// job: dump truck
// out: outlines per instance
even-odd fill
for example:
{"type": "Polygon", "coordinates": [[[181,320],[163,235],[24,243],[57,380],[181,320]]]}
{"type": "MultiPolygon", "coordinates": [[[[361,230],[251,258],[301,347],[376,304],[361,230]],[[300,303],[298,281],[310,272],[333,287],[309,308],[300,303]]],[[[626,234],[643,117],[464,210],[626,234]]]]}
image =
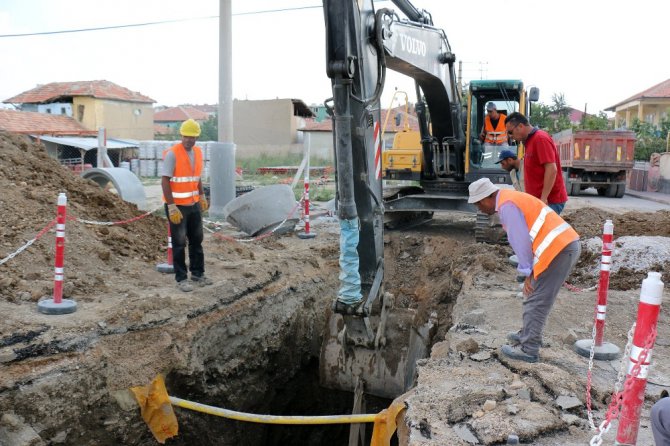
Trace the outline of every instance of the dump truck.
{"type": "Polygon", "coordinates": [[[583,190],[590,188],[595,188],[600,196],[622,198],[625,192],[627,175],[631,172],[634,165],[634,149],[636,138],[635,133],[631,131],[609,130],[605,131],[597,130],[566,130],[552,135],[559,151],[565,185],[569,195],[576,196],[583,190]]]}

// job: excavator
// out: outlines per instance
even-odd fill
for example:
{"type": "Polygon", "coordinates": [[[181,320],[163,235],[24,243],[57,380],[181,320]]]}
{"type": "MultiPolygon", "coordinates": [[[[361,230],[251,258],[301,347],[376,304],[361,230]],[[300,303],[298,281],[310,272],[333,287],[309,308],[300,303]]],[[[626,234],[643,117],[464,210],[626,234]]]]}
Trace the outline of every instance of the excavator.
{"type": "MultiPolygon", "coordinates": [[[[406,218],[427,218],[437,211],[476,212],[467,202],[467,185],[480,178],[488,177],[495,183],[509,183],[509,175],[496,164],[500,150],[506,149],[522,155],[522,147],[485,145],[479,140],[488,102],[495,102],[500,113],[527,112],[530,102],[538,100],[539,92],[535,87],[527,91],[520,80],[480,80],[471,82],[465,95],[455,77],[456,57],[443,30],[436,27],[429,12],[417,9],[409,0],[391,0],[398,10],[386,8],[375,9],[373,0],[323,0],[326,37],[326,72],[331,81],[332,97],[324,102],[332,119],[336,174],[336,206],[341,228],[340,245],[340,289],[327,325],[321,350],[320,381],[326,387],[356,392],[358,402],[362,393],[393,399],[414,385],[416,361],[428,355],[437,322],[436,314],[420,316],[410,309],[394,307],[392,292],[384,292],[384,219],[393,214],[406,218]],[[398,134],[393,148],[382,151],[380,101],[388,68],[414,79],[419,130],[414,134],[398,134]],[[355,313],[343,312],[339,301],[361,297],[355,313]],[[383,180],[410,180],[410,186],[392,189],[383,187],[383,180]]],[[[477,218],[478,238],[485,238],[488,219],[477,218]]]]}

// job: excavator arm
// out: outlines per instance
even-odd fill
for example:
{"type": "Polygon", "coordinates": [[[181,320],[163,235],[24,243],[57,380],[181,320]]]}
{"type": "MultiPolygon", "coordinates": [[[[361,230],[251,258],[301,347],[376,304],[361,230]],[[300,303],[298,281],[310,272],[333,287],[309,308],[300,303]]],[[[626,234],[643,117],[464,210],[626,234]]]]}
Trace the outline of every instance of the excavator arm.
{"type": "MultiPolygon", "coordinates": [[[[451,143],[454,156],[462,138],[458,92],[453,80],[453,57],[444,33],[432,27],[432,20],[426,12],[416,10],[408,1],[393,0],[399,9],[413,21],[400,21],[397,13],[387,9],[375,10],[372,0],[323,0],[326,36],[326,72],[331,80],[332,97],[325,102],[332,117],[337,189],[336,206],[340,224],[340,287],[324,338],[321,354],[321,383],[326,386],[353,391],[362,381],[366,393],[392,398],[412,387],[416,360],[427,355],[436,318],[416,324],[414,309],[393,308],[392,296],[383,292],[383,214],[380,98],[384,85],[387,66],[416,79],[418,97],[427,96],[436,139],[430,135],[427,110],[422,104],[422,142],[427,156],[434,157],[445,142],[451,143]]],[[[436,175],[449,161],[445,158],[440,169],[429,169],[427,175],[436,175]]]]}

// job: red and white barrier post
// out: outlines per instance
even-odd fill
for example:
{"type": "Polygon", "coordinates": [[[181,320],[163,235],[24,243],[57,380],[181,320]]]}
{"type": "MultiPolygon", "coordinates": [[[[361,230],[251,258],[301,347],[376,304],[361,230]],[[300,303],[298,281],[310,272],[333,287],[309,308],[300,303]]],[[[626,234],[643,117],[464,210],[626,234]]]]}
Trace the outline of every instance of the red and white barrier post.
{"type": "Polygon", "coordinates": [[[167,262],[159,264],[155,267],[157,271],[163,273],[174,273],[173,258],[172,248],[171,231],[169,221],[167,224],[167,232],[168,236],[167,241],[168,241],[167,248],[167,262]]]}
{"type": "Polygon", "coordinates": [[[302,239],[308,239],[316,237],[316,233],[310,232],[310,209],[309,188],[310,154],[309,145],[306,151],[306,160],[304,182],[304,220],[305,228],[304,232],[298,233],[298,237],[302,239]]]}
{"type": "Polygon", "coordinates": [[[53,298],[42,300],[38,303],[38,311],[45,314],[66,314],[75,312],[77,308],[76,302],[72,300],[62,298],[63,294],[64,266],[65,236],[66,209],[67,201],[65,193],[60,193],[58,197],[58,201],[56,229],[55,264],[54,285],[53,298]]]}
{"type": "Polygon", "coordinates": [[[644,396],[652,355],[656,332],[657,323],[660,310],[664,285],[661,279],[661,272],[649,272],[647,278],[642,283],[637,319],[626,379],[616,440],[617,445],[636,445],[641,412],[644,401],[644,396]]]}
{"type": "Polygon", "coordinates": [[[620,353],[620,349],[615,345],[608,342],[603,342],[607,303],[610,273],[612,260],[613,242],[613,225],[612,220],[607,219],[604,225],[602,241],[602,250],[600,274],[600,278],[598,286],[598,295],[595,314],[594,331],[593,339],[585,339],[576,341],[575,346],[575,350],[578,354],[590,358],[592,353],[595,360],[612,360],[617,358],[620,353]]]}

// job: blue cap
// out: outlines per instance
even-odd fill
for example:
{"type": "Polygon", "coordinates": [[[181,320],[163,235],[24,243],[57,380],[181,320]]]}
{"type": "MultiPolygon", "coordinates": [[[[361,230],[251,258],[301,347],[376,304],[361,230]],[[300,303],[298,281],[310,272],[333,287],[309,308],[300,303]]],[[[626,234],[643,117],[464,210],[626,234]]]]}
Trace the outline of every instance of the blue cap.
{"type": "Polygon", "coordinates": [[[513,152],[509,150],[502,150],[499,154],[499,160],[494,164],[498,164],[503,160],[507,158],[511,158],[516,159],[517,155],[513,152]]]}

